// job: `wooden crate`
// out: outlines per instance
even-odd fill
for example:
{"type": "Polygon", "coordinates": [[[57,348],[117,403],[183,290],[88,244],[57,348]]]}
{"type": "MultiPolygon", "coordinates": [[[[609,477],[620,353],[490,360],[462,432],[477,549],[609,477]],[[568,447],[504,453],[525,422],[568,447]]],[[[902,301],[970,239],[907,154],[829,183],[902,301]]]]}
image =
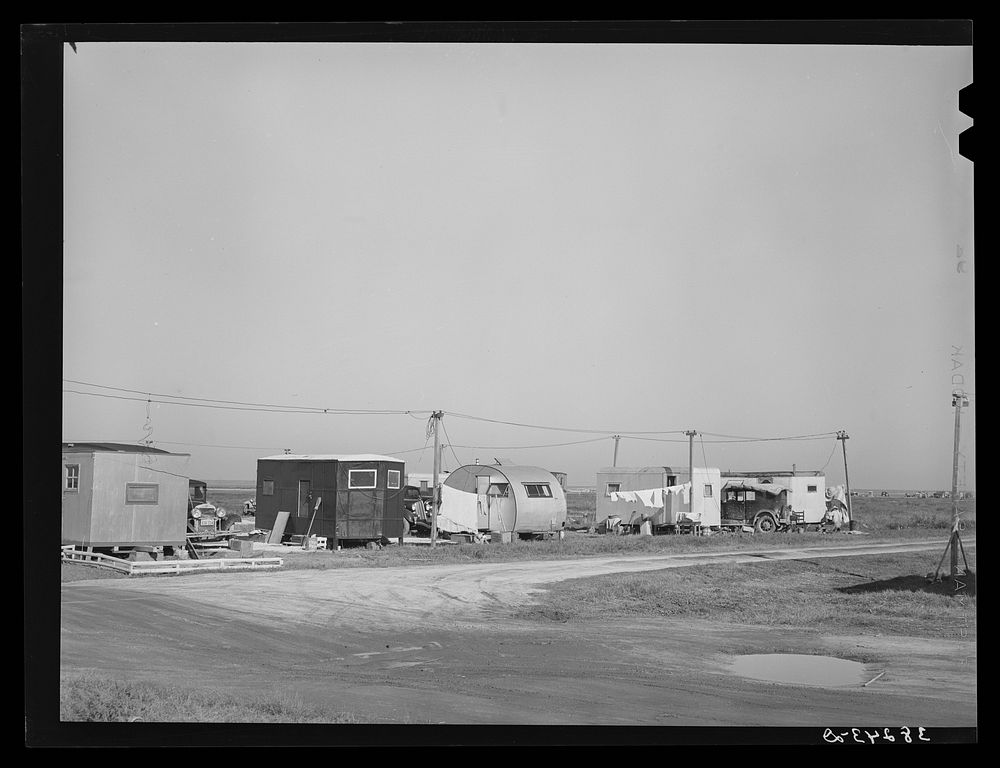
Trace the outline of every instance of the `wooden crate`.
{"type": "Polygon", "coordinates": [[[234,538],[230,540],[229,547],[231,550],[239,553],[241,557],[250,557],[253,553],[253,542],[247,539],[242,539],[234,538]]]}

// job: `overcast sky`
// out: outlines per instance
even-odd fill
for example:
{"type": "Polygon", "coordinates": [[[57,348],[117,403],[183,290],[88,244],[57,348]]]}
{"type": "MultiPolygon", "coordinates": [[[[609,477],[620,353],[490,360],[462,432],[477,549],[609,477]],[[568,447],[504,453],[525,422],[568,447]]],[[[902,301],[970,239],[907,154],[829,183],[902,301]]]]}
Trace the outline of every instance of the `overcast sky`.
{"type": "MultiPolygon", "coordinates": [[[[729,437],[785,437],[847,431],[852,487],[950,489],[954,416],[950,398],[954,374],[974,393],[972,164],[958,155],[958,134],[972,123],[957,111],[958,90],[973,80],[971,47],[702,45],[82,43],[65,55],[64,389],[63,440],[141,441],[192,455],[192,472],[209,480],[254,480],[257,457],[278,453],[398,453],[411,471],[431,471],[426,411],[444,410],[445,466],[501,456],[568,472],[570,485],[594,485],[596,469],[612,464],[614,442],[606,435],[499,425],[458,415],[576,430],[663,433],[621,438],[618,465],[687,465],[687,429],[697,430],[695,462],[733,469],[825,469],[831,482],[843,482],[843,459],[835,439],[724,443],[729,437]],[[158,403],[147,405],[125,390],[241,403],[423,412],[357,415],[256,412],[158,403]]],[[[964,485],[975,488],[975,394],[963,415],[964,485]]]]}

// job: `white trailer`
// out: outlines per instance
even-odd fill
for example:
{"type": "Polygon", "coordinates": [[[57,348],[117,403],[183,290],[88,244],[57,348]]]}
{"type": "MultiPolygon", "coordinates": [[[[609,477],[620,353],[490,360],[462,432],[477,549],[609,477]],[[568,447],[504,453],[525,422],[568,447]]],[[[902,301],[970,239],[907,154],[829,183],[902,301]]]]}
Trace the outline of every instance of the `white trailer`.
{"type": "Polygon", "coordinates": [[[822,473],[785,471],[773,472],[730,472],[722,475],[722,526],[731,528],[751,524],[757,531],[764,532],[821,523],[827,514],[827,503],[825,477],[822,473]]]}
{"type": "Polygon", "coordinates": [[[719,527],[721,520],[721,507],[720,502],[722,483],[720,469],[711,467],[694,467],[693,484],[689,468],[653,467],[606,467],[597,472],[596,507],[596,524],[600,524],[609,518],[619,518],[624,525],[637,527],[646,522],[650,523],[653,529],[675,529],[679,527],[719,527]]]}

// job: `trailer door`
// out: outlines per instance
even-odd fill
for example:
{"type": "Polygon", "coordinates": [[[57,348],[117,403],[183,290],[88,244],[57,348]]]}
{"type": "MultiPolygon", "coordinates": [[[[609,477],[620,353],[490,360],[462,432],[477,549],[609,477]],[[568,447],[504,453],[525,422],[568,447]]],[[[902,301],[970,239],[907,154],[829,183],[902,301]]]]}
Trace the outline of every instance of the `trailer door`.
{"type": "Polygon", "coordinates": [[[476,479],[477,509],[477,528],[480,530],[489,530],[490,510],[490,501],[488,493],[490,485],[490,475],[478,475],[476,479]]]}
{"type": "Polygon", "coordinates": [[[311,514],[310,506],[311,500],[311,480],[298,480],[297,516],[308,518],[311,514]]]}

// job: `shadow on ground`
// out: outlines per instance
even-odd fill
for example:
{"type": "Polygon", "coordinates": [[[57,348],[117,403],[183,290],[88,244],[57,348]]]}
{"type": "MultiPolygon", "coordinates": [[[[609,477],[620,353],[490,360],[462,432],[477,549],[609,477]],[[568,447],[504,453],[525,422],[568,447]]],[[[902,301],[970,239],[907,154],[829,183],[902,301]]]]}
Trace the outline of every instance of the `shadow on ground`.
{"type": "Polygon", "coordinates": [[[976,597],[976,574],[970,570],[966,575],[954,579],[949,575],[942,575],[941,581],[930,581],[927,576],[912,575],[896,577],[891,579],[868,582],[847,587],[837,588],[839,592],[847,594],[855,594],[885,591],[906,591],[955,596],[963,595],[969,597],[976,597]]]}

